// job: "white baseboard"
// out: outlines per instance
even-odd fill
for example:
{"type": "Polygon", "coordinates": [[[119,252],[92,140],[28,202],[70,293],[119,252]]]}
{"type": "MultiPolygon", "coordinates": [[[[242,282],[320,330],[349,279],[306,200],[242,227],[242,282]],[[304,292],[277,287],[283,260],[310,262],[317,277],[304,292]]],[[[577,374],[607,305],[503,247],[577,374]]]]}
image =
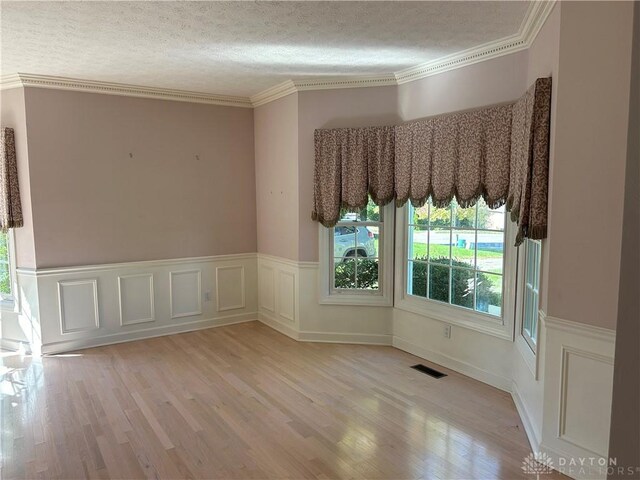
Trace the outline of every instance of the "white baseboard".
{"type": "Polygon", "coordinates": [[[315,332],[303,331],[299,333],[299,340],[307,342],[330,343],[357,344],[371,345],[392,346],[392,335],[355,333],[327,332],[315,332]]]}
{"type": "Polygon", "coordinates": [[[32,353],[31,347],[29,343],[24,341],[17,340],[6,338],[0,338],[0,349],[5,350],[18,352],[19,351],[28,354],[32,353]]]}
{"type": "Polygon", "coordinates": [[[393,336],[392,345],[395,347],[429,361],[438,364],[462,374],[507,392],[511,392],[511,380],[500,376],[460,360],[454,358],[442,353],[433,351],[414,344],[399,337],[393,336]]]}
{"type": "Polygon", "coordinates": [[[247,313],[245,314],[232,315],[214,318],[144,329],[122,333],[116,333],[93,338],[82,338],[70,340],[54,342],[42,345],[42,354],[53,354],[94,347],[128,342],[179,333],[183,333],[216,327],[248,322],[257,320],[257,313],[247,313]]]}
{"type": "Polygon", "coordinates": [[[289,325],[279,321],[273,316],[264,312],[260,312],[258,316],[259,321],[272,328],[298,341],[304,342],[327,343],[354,344],[392,346],[391,335],[352,333],[330,332],[321,332],[299,331],[292,325],[289,325]]]}
{"type": "Polygon", "coordinates": [[[258,320],[262,323],[287,336],[295,340],[299,340],[298,331],[293,327],[277,320],[273,317],[263,312],[258,312],[258,320]]]}
{"type": "Polygon", "coordinates": [[[521,419],[528,439],[533,452],[538,452],[540,449],[540,439],[536,433],[531,416],[530,416],[526,406],[521,396],[516,383],[512,381],[511,394],[517,411],[521,419]]]}

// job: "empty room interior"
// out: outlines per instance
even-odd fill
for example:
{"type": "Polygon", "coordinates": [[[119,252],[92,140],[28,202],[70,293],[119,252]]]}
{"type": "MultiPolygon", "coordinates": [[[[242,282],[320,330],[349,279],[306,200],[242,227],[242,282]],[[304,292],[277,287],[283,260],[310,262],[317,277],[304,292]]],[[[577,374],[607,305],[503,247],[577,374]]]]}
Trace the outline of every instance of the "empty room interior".
{"type": "Polygon", "coordinates": [[[631,1],[290,1],[0,1],[0,477],[6,479],[550,479],[640,479],[640,3],[631,1]]]}

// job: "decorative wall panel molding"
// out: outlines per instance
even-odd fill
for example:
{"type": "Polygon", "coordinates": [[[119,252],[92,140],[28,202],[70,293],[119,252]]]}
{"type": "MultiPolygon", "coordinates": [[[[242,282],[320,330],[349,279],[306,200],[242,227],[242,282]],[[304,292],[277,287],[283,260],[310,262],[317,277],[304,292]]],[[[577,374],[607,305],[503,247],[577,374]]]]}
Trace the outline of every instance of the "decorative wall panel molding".
{"type": "Polygon", "coordinates": [[[216,267],[216,286],[217,310],[222,311],[235,310],[245,308],[245,279],[244,266],[240,265],[234,265],[230,266],[216,267]]]}
{"type": "Polygon", "coordinates": [[[279,316],[291,322],[296,322],[296,312],[295,312],[297,300],[296,293],[296,274],[288,271],[279,270],[277,275],[278,277],[277,289],[278,293],[277,300],[277,309],[279,316]]]}
{"type": "Polygon", "coordinates": [[[266,265],[259,265],[259,307],[272,313],[275,313],[275,270],[272,266],[266,265]]]}
{"type": "Polygon", "coordinates": [[[185,271],[174,271],[170,272],[170,284],[171,319],[202,315],[202,299],[201,276],[201,270],[187,270],[185,271]]]}
{"type": "Polygon", "coordinates": [[[58,288],[60,330],[62,334],[66,334],[90,331],[98,329],[100,326],[98,302],[97,279],[84,279],[82,280],[75,280],[61,281],[57,282],[58,288]]]}
{"type": "Polygon", "coordinates": [[[316,262],[300,262],[268,255],[258,254],[258,274],[259,307],[260,319],[269,318],[269,325],[294,338],[298,339],[299,325],[299,318],[298,314],[299,306],[299,291],[298,287],[299,275],[299,269],[308,263],[316,262]]]}
{"type": "Polygon", "coordinates": [[[155,321],[154,303],[153,274],[147,273],[138,274],[124,275],[118,277],[118,283],[120,310],[120,323],[122,326],[155,321]]]}
{"type": "Polygon", "coordinates": [[[613,368],[615,345],[615,331],[558,318],[547,316],[545,322],[546,332],[545,337],[544,404],[541,449],[551,456],[556,466],[566,462],[570,458],[585,458],[594,464],[583,468],[573,468],[569,465],[562,472],[574,478],[585,479],[604,479],[607,475],[606,469],[600,466],[607,463],[613,380],[613,368]]]}
{"type": "Polygon", "coordinates": [[[202,257],[37,270],[19,269],[18,276],[21,288],[25,293],[20,323],[24,327],[28,321],[35,327],[32,336],[42,345],[42,352],[51,353],[86,347],[126,341],[257,319],[257,268],[256,253],[238,255],[202,257]],[[235,308],[228,311],[218,311],[218,306],[235,308]],[[211,292],[210,298],[204,298],[201,292],[211,292]]]}
{"type": "Polygon", "coordinates": [[[560,408],[558,420],[558,435],[560,439],[587,450],[600,457],[606,457],[608,452],[609,415],[611,411],[612,399],[609,389],[609,381],[602,384],[593,382],[613,378],[613,357],[606,356],[572,347],[563,346],[560,387],[560,408]],[[606,436],[601,435],[603,431],[607,432],[606,436]]]}

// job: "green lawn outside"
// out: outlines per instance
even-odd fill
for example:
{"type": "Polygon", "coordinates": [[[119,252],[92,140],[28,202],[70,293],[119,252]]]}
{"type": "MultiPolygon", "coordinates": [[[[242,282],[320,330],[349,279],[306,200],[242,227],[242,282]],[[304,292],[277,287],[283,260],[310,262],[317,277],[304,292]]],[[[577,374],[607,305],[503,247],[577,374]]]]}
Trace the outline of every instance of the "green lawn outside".
{"type": "MultiPolygon", "coordinates": [[[[473,259],[474,251],[475,250],[457,247],[452,247],[451,250],[452,257],[455,259],[473,259]]],[[[432,245],[430,246],[432,256],[439,257],[449,257],[449,246],[445,245],[432,245]]],[[[427,243],[413,243],[414,257],[427,257],[427,243]]],[[[479,258],[502,258],[502,252],[487,250],[478,250],[477,254],[479,258]]],[[[502,277],[489,276],[489,280],[497,290],[501,290],[502,277]]],[[[377,236],[374,240],[376,252],[378,250],[378,239],[377,236]]],[[[493,271],[498,274],[501,274],[500,269],[489,269],[489,271],[493,271]]]]}
{"type": "MultiPolygon", "coordinates": [[[[468,259],[472,259],[474,256],[474,251],[475,250],[457,247],[452,247],[451,252],[453,258],[468,259]]],[[[442,256],[447,257],[449,256],[449,246],[445,245],[431,245],[430,250],[431,256],[440,257],[442,256]]],[[[423,257],[427,255],[427,243],[413,243],[413,250],[415,257],[423,257]]],[[[501,252],[486,250],[477,250],[478,258],[499,258],[502,256],[501,252]]]]}

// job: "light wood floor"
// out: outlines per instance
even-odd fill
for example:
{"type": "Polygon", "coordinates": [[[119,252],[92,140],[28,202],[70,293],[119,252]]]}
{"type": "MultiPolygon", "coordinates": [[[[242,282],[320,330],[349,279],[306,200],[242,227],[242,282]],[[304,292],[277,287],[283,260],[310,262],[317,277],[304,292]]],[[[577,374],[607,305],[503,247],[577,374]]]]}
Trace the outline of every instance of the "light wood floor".
{"type": "Polygon", "coordinates": [[[64,355],[33,358],[2,354],[2,478],[243,478],[342,478],[399,479],[403,478],[496,479],[526,478],[521,469],[522,459],[531,452],[522,425],[509,394],[441,368],[450,376],[438,380],[408,368],[422,360],[391,347],[298,343],[257,322],[92,349],[64,355]]]}

